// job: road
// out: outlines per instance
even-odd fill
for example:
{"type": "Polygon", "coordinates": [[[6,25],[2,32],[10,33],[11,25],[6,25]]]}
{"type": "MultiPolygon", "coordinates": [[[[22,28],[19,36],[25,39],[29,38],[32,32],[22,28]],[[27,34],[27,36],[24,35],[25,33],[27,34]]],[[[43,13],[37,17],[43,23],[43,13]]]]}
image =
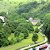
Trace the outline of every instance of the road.
{"type": "MultiPolygon", "coordinates": [[[[44,50],[50,50],[50,44],[48,44],[48,48],[44,50]]],[[[39,50],[39,47],[36,47],[36,50],[39,50]]],[[[28,49],[31,50],[33,50],[33,48],[28,49]]]]}

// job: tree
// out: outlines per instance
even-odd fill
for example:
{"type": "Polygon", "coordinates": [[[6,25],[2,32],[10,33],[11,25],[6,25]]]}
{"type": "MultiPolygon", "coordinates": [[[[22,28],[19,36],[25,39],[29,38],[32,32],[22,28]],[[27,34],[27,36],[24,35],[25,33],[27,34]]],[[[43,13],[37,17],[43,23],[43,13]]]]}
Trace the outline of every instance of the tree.
{"type": "Polygon", "coordinates": [[[9,43],[7,35],[4,33],[0,32],[0,47],[3,46],[7,46],[9,43]]]}
{"type": "Polygon", "coordinates": [[[24,39],[25,39],[30,35],[28,33],[24,33],[24,39]]]}
{"type": "Polygon", "coordinates": [[[50,14],[47,14],[45,17],[44,23],[42,28],[42,32],[47,36],[49,41],[50,41],[50,14]]]}
{"type": "Polygon", "coordinates": [[[1,18],[0,20],[0,30],[1,30],[3,26],[3,22],[1,18]]]}
{"type": "Polygon", "coordinates": [[[35,32],[38,33],[39,31],[39,29],[37,28],[35,28],[35,32]]]}
{"type": "Polygon", "coordinates": [[[19,31],[15,30],[14,34],[16,38],[17,37],[18,37],[20,33],[19,31]]]}
{"type": "Polygon", "coordinates": [[[16,36],[16,41],[19,42],[24,39],[24,35],[25,34],[21,33],[20,34],[16,36]]]}
{"type": "Polygon", "coordinates": [[[22,33],[21,32],[18,38],[21,40],[25,39],[24,38],[24,34],[22,33]]]}
{"type": "Polygon", "coordinates": [[[1,12],[0,15],[1,16],[6,16],[6,13],[5,12],[1,12]]]}
{"type": "Polygon", "coordinates": [[[12,34],[11,33],[11,30],[9,26],[8,25],[4,25],[6,26],[3,26],[3,32],[7,34],[8,35],[12,34]]]}
{"type": "Polygon", "coordinates": [[[20,23],[20,27],[21,26],[27,29],[28,29],[29,32],[34,31],[34,29],[32,23],[28,22],[24,22],[26,23],[20,23]]]}
{"type": "Polygon", "coordinates": [[[15,31],[15,35],[19,36],[21,32],[22,33],[24,34],[24,38],[26,38],[30,35],[28,34],[29,32],[25,27],[19,26],[18,26],[15,31]]]}
{"type": "Polygon", "coordinates": [[[34,40],[35,44],[38,39],[38,35],[35,33],[34,32],[32,39],[33,42],[34,40]]]}
{"type": "Polygon", "coordinates": [[[27,4],[20,5],[18,9],[17,8],[17,12],[18,14],[27,13],[33,8],[34,8],[39,4],[35,1],[33,2],[31,2],[27,4]]]}

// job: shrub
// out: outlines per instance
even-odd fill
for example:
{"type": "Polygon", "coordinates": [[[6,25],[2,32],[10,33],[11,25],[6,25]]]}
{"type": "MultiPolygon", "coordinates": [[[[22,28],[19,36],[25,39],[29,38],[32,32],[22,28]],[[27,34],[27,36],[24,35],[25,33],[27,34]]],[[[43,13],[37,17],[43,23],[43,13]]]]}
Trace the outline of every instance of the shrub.
{"type": "Polygon", "coordinates": [[[28,33],[24,33],[24,39],[25,39],[30,35],[28,33]]]}
{"type": "Polygon", "coordinates": [[[6,13],[4,12],[0,12],[0,16],[6,16],[6,13]]]}
{"type": "Polygon", "coordinates": [[[35,34],[33,34],[32,41],[36,42],[38,40],[38,36],[35,32],[35,34]]]}
{"type": "Polygon", "coordinates": [[[35,28],[35,32],[38,33],[39,31],[39,29],[37,28],[35,28]]]}
{"type": "Polygon", "coordinates": [[[9,44],[7,35],[4,33],[0,32],[0,47],[3,46],[7,46],[9,44]]]}
{"type": "Polygon", "coordinates": [[[21,32],[18,38],[21,40],[25,39],[24,38],[24,34],[22,33],[21,32]]]}

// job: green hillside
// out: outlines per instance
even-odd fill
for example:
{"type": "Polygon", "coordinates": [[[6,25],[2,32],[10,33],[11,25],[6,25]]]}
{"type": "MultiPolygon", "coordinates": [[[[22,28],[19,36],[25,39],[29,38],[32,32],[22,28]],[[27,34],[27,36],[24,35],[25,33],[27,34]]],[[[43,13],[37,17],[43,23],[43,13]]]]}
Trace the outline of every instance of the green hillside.
{"type": "Polygon", "coordinates": [[[50,21],[49,23],[50,19],[50,0],[0,0],[0,16],[4,17],[5,23],[4,25],[4,23],[1,19],[0,22],[0,42],[1,40],[0,44],[0,48],[1,46],[0,50],[4,50],[2,49],[7,50],[13,50],[17,48],[21,48],[22,47],[27,46],[33,43],[33,44],[37,42],[40,42],[44,40],[43,36],[40,35],[44,33],[48,38],[49,40],[50,35],[49,37],[50,33],[49,35],[50,29],[50,21]],[[33,22],[34,24],[34,20],[36,22],[38,23],[34,26],[32,23],[33,22]],[[43,27],[39,29],[38,28],[42,23],[43,27]],[[38,32],[43,32],[41,34],[38,32]],[[31,22],[30,19],[30,18],[32,18],[31,22]],[[37,22],[38,20],[41,22],[37,22]],[[35,36],[35,38],[32,37],[35,36]]]}
{"type": "Polygon", "coordinates": [[[26,19],[29,18],[30,16],[34,18],[35,17],[36,18],[38,16],[39,17],[39,16],[41,17],[44,16],[44,14],[45,14],[50,12],[48,12],[50,10],[50,7],[49,7],[50,4],[46,2],[43,1],[42,2],[39,2],[40,0],[38,0],[38,1],[36,0],[36,1],[35,0],[32,0],[30,1],[30,0],[25,0],[25,1],[24,0],[20,0],[20,1],[16,0],[15,1],[14,0],[2,0],[2,1],[0,1],[0,12],[5,12],[6,13],[8,12],[9,14],[8,14],[8,17],[10,17],[10,19],[13,19],[11,17],[17,16],[14,19],[18,16],[23,16],[24,18],[26,18],[26,19]],[[23,12],[20,12],[23,11],[23,12]],[[36,2],[37,1],[37,3],[36,2]],[[46,11],[46,10],[48,10],[46,11]],[[12,15],[12,14],[14,14],[12,15]],[[19,15],[19,14],[21,14],[19,15]],[[35,14],[37,14],[35,15],[35,14]],[[15,15],[13,16],[13,15],[15,15]],[[35,1],[35,2],[34,1],[35,1]],[[25,8],[26,7],[26,8],[25,8]],[[22,14],[21,13],[22,13],[22,14]],[[42,14],[43,14],[43,15],[42,14]]]}

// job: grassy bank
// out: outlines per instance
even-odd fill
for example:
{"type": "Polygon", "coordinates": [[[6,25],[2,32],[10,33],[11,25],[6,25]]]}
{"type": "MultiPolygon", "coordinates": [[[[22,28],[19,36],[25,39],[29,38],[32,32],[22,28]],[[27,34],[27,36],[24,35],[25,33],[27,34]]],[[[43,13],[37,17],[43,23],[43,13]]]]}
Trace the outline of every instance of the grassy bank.
{"type": "MultiPolygon", "coordinates": [[[[32,41],[32,34],[33,36],[32,32],[27,39],[25,39],[22,41],[13,45],[8,45],[10,46],[0,48],[0,50],[14,50],[18,48],[20,48],[26,46],[30,44],[31,44],[35,43],[32,41]]],[[[40,42],[44,40],[44,38],[40,35],[42,34],[38,34],[38,38],[37,42],[40,42]]]]}

